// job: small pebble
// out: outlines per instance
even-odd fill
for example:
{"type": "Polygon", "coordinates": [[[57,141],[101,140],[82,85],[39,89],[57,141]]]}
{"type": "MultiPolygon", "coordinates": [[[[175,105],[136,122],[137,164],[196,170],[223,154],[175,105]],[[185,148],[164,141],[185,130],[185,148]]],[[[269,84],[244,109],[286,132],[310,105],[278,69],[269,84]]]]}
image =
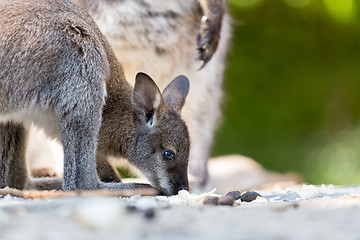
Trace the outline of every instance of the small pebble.
{"type": "Polygon", "coordinates": [[[251,202],[255,200],[256,200],[257,197],[262,197],[259,193],[255,192],[246,192],[240,197],[242,198],[240,198],[242,202],[251,202]]]}
{"type": "Polygon", "coordinates": [[[137,210],[136,206],[131,204],[132,205],[128,205],[127,204],[126,209],[128,212],[133,212],[137,211],[137,210]]]}
{"type": "Polygon", "coordinates": [[[155,217],[155,210],[152,208],[150,208],[144,211],[144,215],[146,219],[151,219],[155,217]]]}
{"type": "Polygon", "coordinates": [[[240,191],[232,191],[226,194],[226,196],[234,197],[232,198],[235,200],[236,200],[240,199],[241,195],[240,191]]]}
{"type": "Polygon", "coordinates": [[[204,204],[207,205],[218,205],[219,203],[219,199],[218,197],[214,197],[210,196],[204,199],[204,204]]]}
{"type": "Polygon", "coordinates": [[[223,205],[232,206],[234,204],[234,200],[233,196],[222,196],[218,199],[218,203],[219,205],[223,205]]]}

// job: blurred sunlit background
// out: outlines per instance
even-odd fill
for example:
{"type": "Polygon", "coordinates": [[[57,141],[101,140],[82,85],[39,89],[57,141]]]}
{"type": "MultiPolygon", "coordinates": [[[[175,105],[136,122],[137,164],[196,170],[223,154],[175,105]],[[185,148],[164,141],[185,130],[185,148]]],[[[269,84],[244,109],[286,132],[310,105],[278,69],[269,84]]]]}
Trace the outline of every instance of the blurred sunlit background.
{"type": "Polygon", "coordinates": [[[283,172],[291,171],[300,173],[305,181],[314,184],[326,183],[341,184],[360,184],[360,0],[228,0],[230,11],[233,17],[233,39],[228,61],[225,85],[227,95],[224,101],[224,117],[213,148],[213,156],[236,153],[251,157],[268,169],[283,172]]]}

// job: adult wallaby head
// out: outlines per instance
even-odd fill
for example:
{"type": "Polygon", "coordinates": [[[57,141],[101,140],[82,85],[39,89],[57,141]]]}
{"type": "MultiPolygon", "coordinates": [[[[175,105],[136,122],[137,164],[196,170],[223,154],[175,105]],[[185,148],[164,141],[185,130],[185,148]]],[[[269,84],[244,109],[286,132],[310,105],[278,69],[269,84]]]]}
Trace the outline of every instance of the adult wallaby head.
{"type": "Polygon", "coordinates": [[[145,74],[139,73],[136,78],[136,84],[134,90],[126,80],[121,67],[108,44],[89,15],[69,0],[0,0],[0,171],[0,187],[6,186],[24,188],[30,185],[25,160],[26,134],[31,123],[43,128],[46,133],[61,140],[64,147],[64,180],[62,185],[64,190],[96,189],[101,188],[120,189],[144,187],[136,184],[100,182],[96,170],[96,159],[101,168],[106,157],[110,155],[126,157],[148,177],[152,185],[167,195],[174,194],[181,189],[188,189],[187,168],[189,153],[189,138],[186,126],[179,115],[189,89],[188,79],[183,76],[176,77],[161,94],[154,82],[145,74]]]}

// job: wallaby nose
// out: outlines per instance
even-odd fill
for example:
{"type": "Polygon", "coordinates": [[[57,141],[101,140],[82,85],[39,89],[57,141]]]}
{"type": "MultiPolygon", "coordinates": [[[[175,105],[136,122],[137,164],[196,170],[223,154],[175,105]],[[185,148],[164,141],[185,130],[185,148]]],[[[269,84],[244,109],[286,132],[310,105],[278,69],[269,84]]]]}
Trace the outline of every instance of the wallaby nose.
{"type": "Polygon", "coordinates": [[[183,190],[189,191],[189,187],[187,186],[181,186],[178,191],[183,190]]]}
{"type": "Polygon", "coordinates": [[[165,192],[162,193],[169,196],[173,195],[177,195],[180,190],[184,190],[189,191],[189,187],[187,186],[182,186],[180,187],[175,187],[171,190],[169,190],[171,191],[167,193],[165,192]]]}

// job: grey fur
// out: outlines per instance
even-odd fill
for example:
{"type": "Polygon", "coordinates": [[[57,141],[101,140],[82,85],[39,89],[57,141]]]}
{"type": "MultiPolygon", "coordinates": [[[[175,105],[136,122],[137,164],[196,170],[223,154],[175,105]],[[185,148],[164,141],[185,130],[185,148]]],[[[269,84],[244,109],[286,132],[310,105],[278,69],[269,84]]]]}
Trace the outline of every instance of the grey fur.
{"type": "MultiPolygon", "coordinates": [[[[133,90],[126,80],[121,67],[108,44],[89,15],[70,1],[66,0],[1,0],[0,5],[0,117],[1,124],[0,129],[0,187],[10,186],[22,189],[27,186],[40,186],[41,184],[29,181],[24,155],[27,130],[32,123],[43,128],[49,136],[60,139],[64,148],[64,171],[63,190],[72,190],[106,188],[115,189],[142,187],[145,185],[100,182],[96,170],[96,156],[100,161],[110,155],[126,157],[133,164],[143,171],[153,185],[167,195],[174,194],[180,189],[188,188],[187,176],[186,172],[189,152],[189,137],[185,123],[181,120],[179,109],[174,109],[165,101],[153,80],[145,74],[138,74],[133,98],[133,90]],[[161,157],[161,153],[166,147],[176,151],[176,162],[170,166],[161,157]],[[150,112],[137,104],[137,100],[143,101],[148,105],[155,106],[150,112]],[[151,97],[143,100],[146,95],[151,97]]],[[[183,85],[189,84],[185,78],[183,85]]]]}
{"type": "Polygon", "coordinates": [[[28,175],[25,163],[25,156],[26,134],[26,130],[23,125],[10,122],[6,123],[0,123],[0,131],[1,135],[0,142],[0,177],[0,186],[11,186],[15,188],[22,189],[26,187],[26,183],[28,178],[28,175]],[[12,169],[16,169],[16,171],[12,171],[12,169]]]}

